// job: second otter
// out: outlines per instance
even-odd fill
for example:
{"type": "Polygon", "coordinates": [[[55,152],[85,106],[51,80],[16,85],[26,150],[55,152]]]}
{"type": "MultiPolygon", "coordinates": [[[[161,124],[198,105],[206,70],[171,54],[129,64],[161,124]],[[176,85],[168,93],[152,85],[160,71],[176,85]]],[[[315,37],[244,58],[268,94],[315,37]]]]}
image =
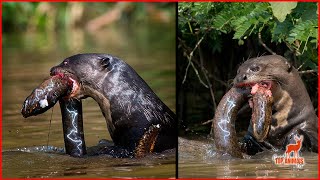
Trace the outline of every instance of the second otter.
{"type": "Polygon", "coordinates": [[[293,139],[294,135],[303,135],[304,137],[303,148],[314,152],[318,152],[318,119],[307,91],[302,80],[299,75],[297,70],[286,61],[286,59],[278,55],[269,55],[250,59],[243,63],[239,68],[234,81],[234,86],[250,86],[256,83],[261,83],[270,89],[273,95],[273,99],[271,128],[265,141],[261,143],[256,141],[252,134],[253,129],[251,121],[246,135],[244,138],[242,148],[249,154],[255,154],[260,151],[265,147],[270,149],[270,145],[279,148],[285,148],[286,145],[290,143],[294,143],[293,139]]]}

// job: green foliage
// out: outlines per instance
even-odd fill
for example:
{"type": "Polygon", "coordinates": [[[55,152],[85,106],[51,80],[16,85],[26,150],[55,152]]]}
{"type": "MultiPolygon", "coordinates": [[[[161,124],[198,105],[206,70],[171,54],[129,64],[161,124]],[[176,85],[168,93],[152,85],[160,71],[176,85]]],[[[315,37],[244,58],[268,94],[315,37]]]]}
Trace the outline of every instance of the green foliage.
{"type": "Polygon", "coordinates": [[[3,5],[2,10],[3,10],[2,15],[3,26],[2,26],[4,31],[8,31],[7,28],[11,28],[9,29],[14,31],[18,30],[25,29],[29,20],[30,16],[35,9],[38,4],[39,3],[21,2],[5,2],[1,5],[3,5]]]}
{"type": "Polygon", "coordinates": [[[293,9],[297,6],[297,2],[281,2],[283,3],[275,2],[270,2],[271,7],[273,12],[273,15],[280,21],[278,22],[283,22],[286,18],[287,15],[291,13],[292,9],[293,9]]]}
{"type": "Polygon", "coordinates": [[[211,46],[212,50],[220,52],[222,44],[221,34],[233,34],[233,39],[238,40],[238,45],[243,45],[246,39],[250,37],[257,39],[258,35],[261,34],[262,40],[267,45],[272,43],[279,44],[285,44],[289,52],[302,59],[310,57],[313,62],[317,63],[317,46],[318,34],[317,3],[295,2],[277,2],[269,3],[265,2],[259,3],[219,3],[179,3],[178,8],[178,28],[183,39],[187,39],[190,43],[190,48],[195,46],[191,43],[196,43],[194,31],[197,30],[197,35],[203,35],[207,32],[210,42],[216,43],[211,46]]]}
{"type": "Polygon", "coordinates": [[[120,12],[120,20],[115,20],[114,22],[120,22],[124,24],[130,24],[145,23],[146,21],[155,22],[159,21],[166,22],[173,20],[174,13],[173,9],[176,4],[170,3],[150,3],[120,2],[112,3],[98,2],[94,3],[90,2],[57,2],[59,3],[51,2],[3,2],[3,15],[2,13],[3,20],[3,33],[39,31],[51,31],[69,30],[71,26],[74,27],[79,27],[84,29],[85,25],[91,20],[100,16],[116,8],[118,8],[120,12]]]}

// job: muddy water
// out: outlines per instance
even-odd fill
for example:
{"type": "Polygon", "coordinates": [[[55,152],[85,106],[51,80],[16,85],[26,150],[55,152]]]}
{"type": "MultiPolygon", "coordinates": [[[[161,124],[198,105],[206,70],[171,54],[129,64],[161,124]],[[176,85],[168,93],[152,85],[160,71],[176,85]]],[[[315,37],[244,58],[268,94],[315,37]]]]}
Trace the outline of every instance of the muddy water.
{"type": "Polygon", "coordinates": [[[294,166],[279,166],[274,164],[272,160],[272,154],[283,155],[283,151],[273,152],[263,152],[253,156],[249,156],[244,159],[239,159],[228,156],[222,156],[214,151],[215,149],[213,141],[205,138],[196,138],[188,139],[179,137],[178,160],[179,165],[178,176],[184,178],[190,178],[194,177],[209,178],[305,178],[310,177],[314,178],[318,177],[318,153],[303,152],[301,156],[305,158],[305,165],[301,168],[294,166]]]}
{"type": "MultiPolygon", "coordinates": [[[[20,110],[25,99],[32,91],[37,86],[48,76],[51,67],[61,62],[65,58],[74,54],[91,52],[110,53],[123,59],[134,68],[156,93],[174,112],[175,109],[175,24],[137,26],[129,31],[122,27],[111,27],[94,34],[88,34],[80,30],[72,30],[75,32],[65,32],[50,34],[45,33],[3,34],[3,110],[2,123],[3,143],[2,151],[3,159],[3,177],[175,177],[175,151],[166,152],[159,155],[150,155],[140,160],[130,159],[117,159],[104,156],[84,158],[73,158],[57,152],[44,152],[45,148],[39,151],[34,148],[48,145],[52,147],[60,148],[64,147],[60,109],[58,104],[43,114],[25,119],[21,115],[20,110]],[[22,152],[22,148],[32,152],[22,152]]],[[[84,126],[86,145],[90,147],[96,145],[100,139],[111,139],[107,131],[106,123],[96,102],[89,98],[83,101],[84,126]]]]}

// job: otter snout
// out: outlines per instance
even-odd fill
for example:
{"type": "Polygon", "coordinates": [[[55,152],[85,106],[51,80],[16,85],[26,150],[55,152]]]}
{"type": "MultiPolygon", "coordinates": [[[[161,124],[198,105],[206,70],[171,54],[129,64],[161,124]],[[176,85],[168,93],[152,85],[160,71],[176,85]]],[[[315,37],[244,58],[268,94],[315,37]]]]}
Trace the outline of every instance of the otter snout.
{"type": "Polygon", "coordinates": [[[50,75],[52,76],[57,75],[57,74],[62,72],[63,71],[61,67],[55,66],[51,68],[50,71],[50,75]]]}
{"type": "Polygon", "coordinates": [[[248,79],[248,75],[246,74],[239,74],[235,77],[234,82],[234,84],[238,84],[239,83],[247,80],[248,79]]]}

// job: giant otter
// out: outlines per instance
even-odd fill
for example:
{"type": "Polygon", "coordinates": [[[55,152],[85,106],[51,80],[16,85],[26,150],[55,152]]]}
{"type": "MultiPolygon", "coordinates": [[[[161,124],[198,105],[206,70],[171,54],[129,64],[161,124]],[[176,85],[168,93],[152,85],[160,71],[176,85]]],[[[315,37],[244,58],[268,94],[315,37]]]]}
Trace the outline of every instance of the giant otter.
{"type": "MultiPolygon", "coordinates": [[[[72,119],[68,109],[76,107],[75,112],[82,112],[81,108],[81,104],[72,102],[74,101],[84,99],[91,96],[99,105],[103,115],[105,117],[110,135],[116,148],[106,147],[99,150],[98,154],[109,153],[115,153],[120,149],[124,149],[129,152],[133,152],[137,150],[137,146],[142,147],[145,142],[150,142],[151,150],[155,152],[160,152],[164,150],[177,147],[176,122],[175,115],[157,96],[146,83],[130,66],[120,59],[111,55],[105,54],[78,54],[65,59],[62,63],[54,67],[50,71],[51,79],[54,80],[53,84],[59,84],[63,82],[71,85],[63,86],[64,90],[59,89],[59,93],[46,92],[51,90],[47,90],[40,89],[41,93],[40,96],[45,97],[44,104],[39,103],[40,99],[35,100],[34,96],[35,92],[27,98],[22,109],[22,114],[26,117],[44,112],[60,100],[62,115],[68,120],[72,119]],[[154,141],[142,138],[146,138],[157,139],[154,141]],[[57,95],[52,99],[52,93],[57,95]],[[51,97],[47,102],[47,95],[51,97]]],[[[82,123],[82,116],[75,121],[82,123]]],[[[81,135],[77,135],[77,139],[81,139],[81,135]]],[[[56,87],[53,91],[58,91],[56,87]]]]}
{"type": "MultiPolygon", "coordinates": [[[[304,139],[302,149],[311,151],[318,152],[318,119],[307,91],[302,80],[299,75],[297,70],[286,61],[286,59],[278,55],[270,55],[250,59],[244,62],[238,69],[236,77],[234,79],[234,84],[233,89],[242,88],[252,89],[251,95],[255,86],[262,87],[263,91],[272,94],[272,111],[267,109],[266,117],[269,117],[268,113],[272,114],[271,119],[271,123],[268,127],[269,122],[262,123],[253,128],[253,124],[255,120],[251,120],[247,133],[241,143],[241,150],[249,155],[253,155],[263,150],[272,148],[285,149],[287,144],[294,144],[294,135],[303,135],[304,139]],[[257,135],[257,126],[262,133],[260,138],[255,138],[257,135]],[[267,135],[262,134],[267,133],[267,135]]],[[[221,131],[215,134],[218,147],[221,140],[219,138],[225,129],[219,130],[218,126],[221,119],[221,113],[217,112],[212,127],[212,131],[221,131]]],[[[231,143],[229,153],[239,156],[235,151],[239,147],[231,143]]],[[[225,110],[234,112],[234,110],[224,105],[215,111],[225,110]]],[[[233,103],[240,103],[241,96],[236,94],[237,98],[233,103]]],[[[234,124],[226,126],[228,131],[233,131],[234,124]]],[[[234,116],[226,114],[224,117],[229,117],[234,122],[234,116]]],[[[235,90],[229,91],[228,96],[234,95],[235,90]]],[[[251,93],[243,94],[245,98],[251,93]]],[[[228,102],[225,99],[222,103],[228,102]]],[[[267,98],[263,101],[267,102],[267,98]]],[[[234,107],[240,106],[236,104],[234,107]]],[[[232,138],[236,138],[234,135],[232,138]]],[[[228,142],[234,142],[230,140],[228,142]]]]}

